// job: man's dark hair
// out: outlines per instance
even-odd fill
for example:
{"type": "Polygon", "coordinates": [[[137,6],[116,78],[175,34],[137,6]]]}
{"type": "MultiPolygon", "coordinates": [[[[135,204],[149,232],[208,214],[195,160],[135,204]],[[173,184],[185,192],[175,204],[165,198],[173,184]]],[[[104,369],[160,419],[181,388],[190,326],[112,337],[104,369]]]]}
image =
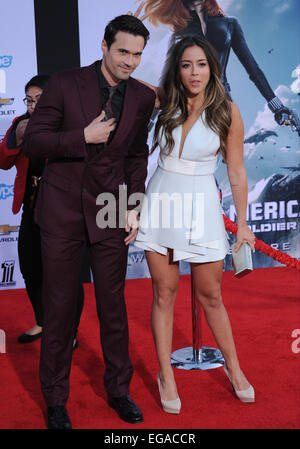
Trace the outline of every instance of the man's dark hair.
{"type": "Polygon", "coordinates": [[[104,38],[106,42],[108,50],[115,41],[115,37],[117,32],[121,31],[126,32],[135,36],[140,36],[144,37],[145,43],[146,44],[150,36],[149,32],[142,22],[142,21],[135,17],[130,15],[121,15],[109,22],[105,29],[104,38]]]}
{"type": "Polygon", "coordinates": [[[37,75],[35,76],[29,80],[25,86],[25,94],[29,88],[32,87],[38,87],[43,90],[44,90],[45,87],[50,77],[49,75],[37,75]]]}

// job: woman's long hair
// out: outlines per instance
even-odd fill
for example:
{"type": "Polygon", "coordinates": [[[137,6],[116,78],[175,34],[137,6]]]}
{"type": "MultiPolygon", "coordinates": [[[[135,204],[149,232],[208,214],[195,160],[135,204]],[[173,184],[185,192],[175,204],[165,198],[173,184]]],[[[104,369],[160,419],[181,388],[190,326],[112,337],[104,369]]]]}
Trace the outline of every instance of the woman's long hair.
{"type": "Polygon", "coordinates": [[[180,74],[181,61],[183,52],[189,47],[198,46],[202,48],[206,56],[210,69],[210,79],[206,87],[203,105],[199,111],[199,117],[205,109],[205,121],[208,127],[212,129],[220,138],[220,147],[218,151],[226,162],[226,141],[231,121],[231,108],[222,83],[220,79],[220,67],[217,54],[214,48],[206,41],[197,36],[190,36],[184,38],[175,44],[171,50],[169,57],[166,63],[166,69],[162,79],[161,86],[164,96],[164,100],[161,111],[156,124],[151,152],[159,145],[161,136],[164,136],[166,144],[163,150],[166,154],[170,154],[174,147],[174,140],[172,134],[173,130],[184,123],[188,117],[187,93],[185,88],[181,81],[180,74]]]}
{"type": "MultiPolygon", "coordinates": [[[[190,10],[193,4],[194,0],[147,0],[145,8],[145,14],[151,23],[156,26],[160,23],[171,26],[174,32],[177,32],[185,28],[191,19],[190,10]]],[[[216,0],[206,0],[203,4],[203,10],[206,15],[211,16],[225,16],[225,14],[218,4],[216,0]]]]}

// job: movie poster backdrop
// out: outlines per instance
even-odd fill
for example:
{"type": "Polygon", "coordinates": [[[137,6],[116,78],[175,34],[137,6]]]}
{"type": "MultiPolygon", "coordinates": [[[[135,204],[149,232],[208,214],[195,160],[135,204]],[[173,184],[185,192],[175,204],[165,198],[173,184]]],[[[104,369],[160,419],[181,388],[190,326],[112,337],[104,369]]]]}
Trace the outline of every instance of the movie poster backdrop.
{"type": "MultiPolygon", "coordinates": [[[[274,118],[274,113],[269,109],[270,92],[292,111],[300,116],[300,41],[300,1],[293,0],[218,0],[219,5],[226,17],[213,17],[206,22],[197,18],[197,5],[193,12],[189,11],[194,32],[213,40],[221,54],[227,44],[226,33],[231,32],[231,43],[228,60],[224,63],[231,97],[240,109],[245,128],[244,159],[247,172],[249,189],[247,215],[247,222],[257,237],[269,245],[293,257],[300,258],[299,223],[299,180],[300,140],[297,132],[293,132],[291,126],[281,128],[274,118]]],[[[26,111],[23,102],[25,83],[36,74],[36,56],[33,0],[20,1],[16,0],[0,1],[6,5],[1,11],[0,44],[0,141],[14,118],[26,111]]],[[[120,14],[135,13],[140,3],[134,0],[78,0],[81,66],[88,65],[102,57],[101,44],[104,29],[109,20],[120,14]]],[[[13,215],[11,211],[15,168],[8,171],[0,170],[0,288],[23,288],[23,280],[19,270],[17,251],[18,228],[21,214],[13,215]]],[[[173,22],[163,24],[158,13],[156,24],[151,23],[151,15],[143,20],[152,35],[142,55],[142,61],[133,76],[158,86],[168,50],[175,38],[173,22]]],[[[236,218],[225,163],[219,158],[215,177],[222,194],[222,204],[224,212],[233,222],[236,218]]],[[[130,244],[128,259],[127,279],[149,277],[144,252],[130,244]]],[[[253,255],[254,268],[277,266],[281,264],[256,250],[253,255]]],[[[147,183],[156,169],[157,151],[149,159],[147,183]]],[[[154,113],[147,142],[151,145],[156,117],[154,113]]],[[[224,269],[232,270],[231,255],[227,254],[224,269]]],[[[181,263],[181,274],[189,273],[189,264],[181,263]]],[[[172,7],[181,0],[163,0],[172,7]]],[[[160,4],[149,0],[146,5],[160,4]]],[[[182,0],[187,5],[193,2],[182,0]]],[[[234,237],[229,233],[231,242],[234,237]]],[[[143,9],[139,17],[143,17],[143,9]]]]}

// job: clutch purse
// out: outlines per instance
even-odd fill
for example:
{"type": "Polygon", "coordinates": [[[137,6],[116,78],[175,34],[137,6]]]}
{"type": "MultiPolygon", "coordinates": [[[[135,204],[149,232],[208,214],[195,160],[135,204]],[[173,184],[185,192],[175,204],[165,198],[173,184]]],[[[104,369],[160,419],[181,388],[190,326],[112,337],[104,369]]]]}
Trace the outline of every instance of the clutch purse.
{"type": "Polygon", "coordinates": [[[238,251],[239,252],[234,252],[234,248],[236,243],[235,243],[231,245],[232,255],[232,264],[234,269],[234,273],[235,277],[240,278],[253,271],[252,254],[250,246],[246,243],[243,243],[238,251]]]}

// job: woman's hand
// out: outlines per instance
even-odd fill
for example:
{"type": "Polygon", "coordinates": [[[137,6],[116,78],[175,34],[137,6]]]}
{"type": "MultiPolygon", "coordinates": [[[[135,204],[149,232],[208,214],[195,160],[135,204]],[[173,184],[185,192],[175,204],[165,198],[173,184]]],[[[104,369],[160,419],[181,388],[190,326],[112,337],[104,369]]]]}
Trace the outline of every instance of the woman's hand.
{"type": "Polygon", "coordinates": [[[237,236],[237,241],[234,250],[236,252],[238,251],[243,243],[248,243],[252,251],[253,249],[254,251],[255,243],[255,236],[246,223],[242,225],[238,225],[237,236]]]}

